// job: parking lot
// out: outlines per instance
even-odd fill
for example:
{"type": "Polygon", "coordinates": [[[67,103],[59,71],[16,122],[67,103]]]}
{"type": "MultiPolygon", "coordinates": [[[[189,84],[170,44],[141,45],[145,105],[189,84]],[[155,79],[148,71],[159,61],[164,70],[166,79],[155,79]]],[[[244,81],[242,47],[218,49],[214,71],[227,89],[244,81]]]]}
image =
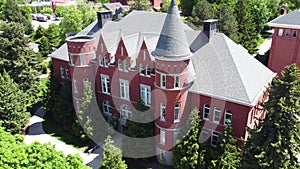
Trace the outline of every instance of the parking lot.
{"type": "Polygon", "coordinates": [[[54,24],[59,24],[60,22],[60,20],[56,21],[55,22],[54,18],[51,19],[45,22],[34,20],[32,20],[32,24],[34,28],[35,31],[39,25],[40,25],[45,28],[47,29],[49,25],[49,24],[56,23],[54,24]]]}

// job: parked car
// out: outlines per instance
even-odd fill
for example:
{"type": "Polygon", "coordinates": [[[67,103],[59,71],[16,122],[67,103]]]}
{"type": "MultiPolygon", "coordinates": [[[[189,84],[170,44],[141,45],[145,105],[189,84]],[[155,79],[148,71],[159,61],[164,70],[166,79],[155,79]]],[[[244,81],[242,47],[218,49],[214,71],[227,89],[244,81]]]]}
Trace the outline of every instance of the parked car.
{"type": "Polygon", "coordinates": [[[31,14],[33,20],[37,20],[37,14],[31,14]]]}
{"type": "Polygon", "coordinates": [[[43,14],[38,14],[37,17],[37,21],[47,22],[46,21],[48,20],[47,16],[41,15],[43,14]]]}

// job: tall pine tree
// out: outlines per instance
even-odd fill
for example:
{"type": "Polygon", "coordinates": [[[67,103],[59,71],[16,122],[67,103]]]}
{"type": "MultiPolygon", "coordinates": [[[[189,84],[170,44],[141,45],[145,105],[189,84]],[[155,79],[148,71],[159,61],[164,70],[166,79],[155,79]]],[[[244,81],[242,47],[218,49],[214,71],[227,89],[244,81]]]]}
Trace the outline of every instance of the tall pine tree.
{"type": "Polygon", "coordinates": [[[285,71],[281,73],[281,78],[276,77],[273,82],[270,92],[269,100],[263,105],[267,113],[265,120],[257,129],[258,130],[251,131],[249,140],[245,143],[243,158],[243,167],[248,168],[291,168],[293,169],[300,168],[300,166],[297,160],[297,156],[300,152],[300,124],[299,120],[300,108],[300,77],[299,70],[295,64],[287,66],[285,71]]]}
{"type": "Polygon", "coordinates": [[[212,7],[210,3],[206,0],[198,0],[193,8],[191,15],[188,19],[192,24],[192,26],[196,26],[198,28],[202,26],[202,22],[205,20],[209,19],[213,19],[214,17],[214,12],[212,7]]]}

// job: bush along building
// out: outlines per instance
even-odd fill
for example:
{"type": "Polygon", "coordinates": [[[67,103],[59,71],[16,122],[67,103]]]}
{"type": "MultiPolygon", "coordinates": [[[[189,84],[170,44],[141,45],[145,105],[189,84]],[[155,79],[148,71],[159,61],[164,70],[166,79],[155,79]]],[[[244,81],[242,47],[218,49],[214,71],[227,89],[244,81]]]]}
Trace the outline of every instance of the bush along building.
{"type": "Polygon", "coordinates": [[[298,10],[297,10],[290,13],[284,14],[268,23],[269,26],[274,28],[274,33],[272,39],[272,44],[270,52],[270,55],[268,63],[268,67],[272,70],[277,73],[279,73],[283,70],[285,66],[295,63],[299,66],[300,64],[300,49],[299,45],[300,41],[300,36],[299,38],[298,33],[300,29],[300,20],[299,22],[300,15],[300,11],[298,10]]]}
{"type": "Polygon", "coordinates": [[[98,20],[87,27],[76,35],[67,38],[67,42],[51,54],[53,65],[54,74],[62,83],[66,79],[72,81],[75,104],[79,104],[83,93],[84,85],[88,82],[92,82],[102,114],[108,119],[115,117],[120,121],[120,132],[126,130],[126,119],[130,120],[134,115],[134,106],[138,100],[142,99],[155,119],[156,149],[158,159],[164,157],[167,164],[171,164],[172,149],[178,132],[183,128],[185,119],[194,107],[199,108],[199,115],[203,120],[203,132],[210,136],[209,140],[214,147],[218,144],[218,139],[227,124],[231,123],[233,127],[233,134],[241,145],[243,139],[247,138],[246,127],[253,128],[265,117],[265,113],[260,107],[260,103],[267,99],[267,92],[268,86],[275,74],[248,54],[247,50],[234,42],[222,33],[217,33],[217,20],[208,20],[203,22],[204,27],[203,31],[195,31],[181,21],[176,3],[172,0],[168,13],[161,13],[134,11],[118,21],[111,20],[111,12],[98,12],[98,20]]]}

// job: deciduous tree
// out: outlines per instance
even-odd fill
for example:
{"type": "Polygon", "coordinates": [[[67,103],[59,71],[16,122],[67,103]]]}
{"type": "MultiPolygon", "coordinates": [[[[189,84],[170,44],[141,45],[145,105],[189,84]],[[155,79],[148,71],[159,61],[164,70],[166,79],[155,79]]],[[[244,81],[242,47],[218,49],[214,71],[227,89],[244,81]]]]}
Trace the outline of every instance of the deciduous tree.
{"type": "Polygon", "coordinates": [[[196,2],[195,6],[194,6],[190,17],[188,18],[191,23],[195,26],[199,28],[202,24],[203,21],[209,19],[213,19],[214,17],[214,15],[212,7],[210,3],[206,0],[200,0],[196,2]]]}

